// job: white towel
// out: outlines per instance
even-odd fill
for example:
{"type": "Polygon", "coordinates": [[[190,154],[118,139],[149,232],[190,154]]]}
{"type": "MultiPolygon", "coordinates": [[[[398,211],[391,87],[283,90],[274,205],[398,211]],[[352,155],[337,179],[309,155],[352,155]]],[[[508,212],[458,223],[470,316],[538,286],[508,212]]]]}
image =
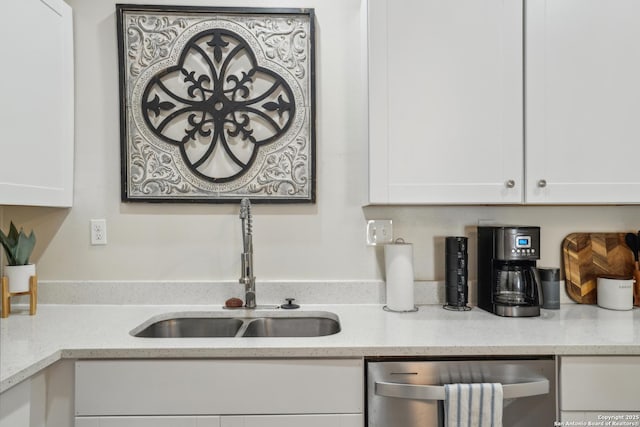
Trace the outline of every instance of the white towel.
{"type": "Polygon", "coordinates": [[[501,383],[475,383],[473,384],[445,384],[445,426],[450,427],[502,427],[503,391],[501,383]]]}

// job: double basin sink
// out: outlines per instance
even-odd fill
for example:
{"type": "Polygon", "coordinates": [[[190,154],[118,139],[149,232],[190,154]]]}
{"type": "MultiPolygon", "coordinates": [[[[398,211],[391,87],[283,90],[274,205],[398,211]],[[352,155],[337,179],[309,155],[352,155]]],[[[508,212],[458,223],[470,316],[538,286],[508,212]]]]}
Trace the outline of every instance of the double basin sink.
{"type": "Polygon", "coordinates": [[[338,316],[333,313],[320,311],[312,312],[280,312],[240,310],[239,313],[196,312],[178,313],[171,313],[155,317],[146,321],[131,331],[132,336],[146,338],[199,338],[222,337],[316,337],[336,334],[341,330],[338,316]]]}

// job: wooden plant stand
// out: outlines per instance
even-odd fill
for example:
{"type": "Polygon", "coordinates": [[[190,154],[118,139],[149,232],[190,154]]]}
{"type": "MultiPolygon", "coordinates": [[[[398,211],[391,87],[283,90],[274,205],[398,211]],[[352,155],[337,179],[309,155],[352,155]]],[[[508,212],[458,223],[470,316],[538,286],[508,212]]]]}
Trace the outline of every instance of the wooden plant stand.
{"type": "Polygon", "coordinates": [[[29,314],[35,316],[37,304],[37,276],[35,275],[30,277],[29,282],[29,290],[24,292],[17,292],[13,293],[9,292],[9,281],[7,277],[1,277],[1,300],[2,298],[1,307],[2,311],[0,314],[0,318],[5,318],[9,316],[11,308],[10,307],[10,301],[11,297],[22,295],[30,295],[30,303],[29,314]]]}

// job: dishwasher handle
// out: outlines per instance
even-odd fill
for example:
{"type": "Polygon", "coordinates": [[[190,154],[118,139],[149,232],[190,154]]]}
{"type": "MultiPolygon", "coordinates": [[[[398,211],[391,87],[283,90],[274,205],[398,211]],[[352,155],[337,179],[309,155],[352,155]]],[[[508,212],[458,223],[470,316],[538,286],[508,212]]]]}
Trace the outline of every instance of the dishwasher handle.
{"type": "MultiPolygon", "coordinates": [[[[375,382],[375,394],[380,396],[389,397],[394,397],[403,399],[426,400],[445,400],[445,390],[444,386],[430,385],[420,385],[401,383],[379,382],[375,382]]],[[[520,383],[503,385],[503,399],[510,399],[540,395],[549,393],[549,380],[546,378],[539,378],[531,381],[520,383]]]]}

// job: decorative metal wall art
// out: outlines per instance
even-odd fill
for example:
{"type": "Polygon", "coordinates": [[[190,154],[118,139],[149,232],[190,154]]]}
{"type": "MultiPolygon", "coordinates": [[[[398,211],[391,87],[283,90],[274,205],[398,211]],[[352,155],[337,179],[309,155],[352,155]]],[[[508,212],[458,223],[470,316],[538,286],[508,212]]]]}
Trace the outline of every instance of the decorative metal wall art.
{"type": "Polygon", "coordinates": [[[314,29],[313,9],[254,9],[117,5],[120,81],[122,195],[123,201],[170,202],[236,202],[245,196],[256,202],[315,202],[314,29]]]}

